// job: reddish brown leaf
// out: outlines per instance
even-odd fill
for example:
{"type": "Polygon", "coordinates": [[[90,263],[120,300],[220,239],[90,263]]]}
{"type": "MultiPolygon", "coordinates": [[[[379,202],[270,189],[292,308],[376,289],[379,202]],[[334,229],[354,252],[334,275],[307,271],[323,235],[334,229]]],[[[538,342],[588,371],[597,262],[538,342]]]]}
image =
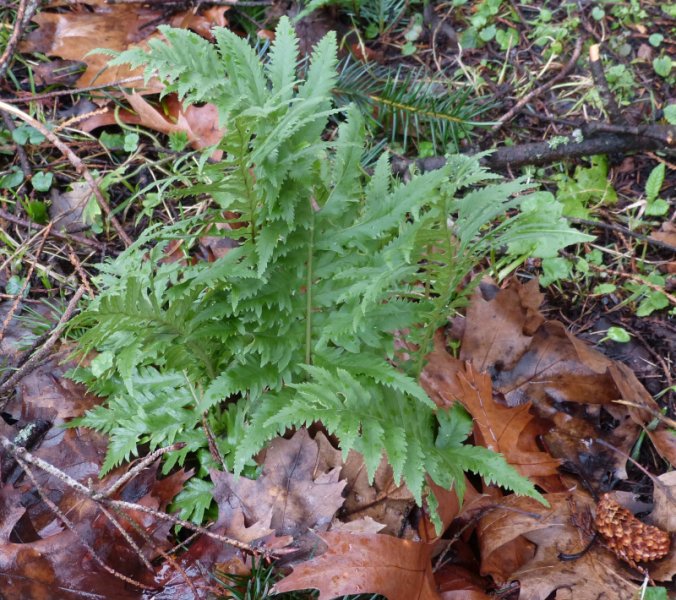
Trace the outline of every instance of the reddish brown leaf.
{"type": "Polygon", "coordinates": [[[491,379],[487,374],[477,374],[468,363],[466,374],[460,373],[458,377],[462,391],[460,400],[474,418],[475,425],[479,432],[477,443],[504,455],[507,461],[526,477],[555,475],[560,462],[549,454],[538,449],[533,440],[525,440],[524,431],[534,418],[530,413],[530,402],[510,409],[497,403],[493,395],[491,379]]]}
{"type": "Polygon", "coordinates": [[[488,581],[484,580],[473,572],[461,566],[450,564],[443,567],[435,573],[435,578],[440,594],[441,600],[490,600],[492,596],[488,596],[485,592],[489,585],[488,581]]]}
{"type": "Polygon", "coordinates": [[[434,351],[428,355],[428,363],[421,378],[422,385],[439,406],[449,406],[455,401],[460,401],[472,416],[475,423],[475,442],[504,455],[507,461],[518,469],[521,474],[527,477],[548,477],[556,474],[560,461],[537,447],[536,436],[547,431],[534,427],[535,418],[530,412],[530,403],[511,408],[502,405],[494,398],[491,379],[487,374],[477,374],[469,362],[464,369],[460,362],[450,356],[442,346],[437,343],[434,351]]]}
{"type": "Polygon", "coordinates": [[[327,600],[349,594],[376,593],[384,595],[390,600],[434,600],[439,599],[432,571],[430,558],[433,546],[384,535],[360,535],[328,532],[319,535],[328,546],[328,550],[320,556],[295,567],[293,573],[275,585],[274,591],[278,593],[311,588],[320,590],[319,600],[327,600]]]}

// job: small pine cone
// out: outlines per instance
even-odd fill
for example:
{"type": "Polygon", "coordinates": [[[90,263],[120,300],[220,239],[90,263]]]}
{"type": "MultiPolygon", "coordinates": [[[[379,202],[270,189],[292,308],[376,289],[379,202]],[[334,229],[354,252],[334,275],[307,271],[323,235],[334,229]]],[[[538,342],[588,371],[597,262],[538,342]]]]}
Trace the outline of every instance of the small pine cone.
{"type": "Polygon", "coordinates": [[[657,528],[643,523],[628,510],[619,505],[609,494],[604,494],[597,505],[595,523],[596,528],[611,551],[615,553],[617,557],[635,567],[637,563],[653,561],[662,558],[670,551],[670,537],[668,533],[657,528]]]}

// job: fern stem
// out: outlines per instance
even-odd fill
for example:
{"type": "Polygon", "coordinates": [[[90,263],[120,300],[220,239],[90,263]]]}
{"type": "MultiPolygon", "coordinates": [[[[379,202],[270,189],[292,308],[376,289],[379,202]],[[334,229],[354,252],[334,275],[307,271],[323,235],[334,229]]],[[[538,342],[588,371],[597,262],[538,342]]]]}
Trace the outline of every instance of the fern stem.
{"type": "Polygon", "coordinates": [[[312,338],[312,289],[313,267],[313,252],[314,238],[315,220],[314,211],[311,207],[310,238],[308,248],[307,270],[306,291],[306,321],[305,344],[305,361],[307,365],[311,364],[312,358],[311,346],[312,338]]]}

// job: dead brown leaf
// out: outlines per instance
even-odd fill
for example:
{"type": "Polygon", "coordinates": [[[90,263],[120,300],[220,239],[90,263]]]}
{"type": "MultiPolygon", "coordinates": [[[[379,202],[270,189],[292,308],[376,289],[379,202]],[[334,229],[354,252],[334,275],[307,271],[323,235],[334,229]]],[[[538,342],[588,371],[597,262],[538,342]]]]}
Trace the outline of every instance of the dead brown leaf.
{"type": "MultiPolygon", "coordinates": [[[[350,451],[341,471],[341,478],[346,481],[345,500],[340,520],[352,521],[358,519],[369,518],[385,527],[384,532],[396,536],[402,529],[406,522],[409,513],[415,502],[408,488],[404,484],[396,485],[394,481],[393,472],[385,457],[382,458],[374,477],[373,485],[369,481],[362,455],[354,451],[350,451]]],[[[408,533],[414,535],[414,531],[409,528],[408,533]]]]}
{"type": "MultiPolygon", "coordinates": [[[[538,447],[537,436],[546,432],[548,428],[538,426],[536,417],[530,413],[531,402],[513,407],[504,406],[494,397],[491,379],[486,373],[478,374],[470,362],[465,365],[450,356],[437,337],[434,351],[427,356],[428,363],[421,377],[421,383],[430,396],[440,406],[449,406],[455,401],[460,401],[475,420],[475,442],[502,454],[523,476],[543,478],[538,481],[556,486],[557,479],[550,480],[545,479],[556,475],[560,461],[538,447]]],[[[510,297],[519,298],[515,292],[510,297]]]]}
{"type": "Polygon", "coordinates": [[[511,408],[499,405],[494,396],[490,377],[486,374],[477,374],[469,363],[466,372],[457,374],[463,393],[460,400],[473,418],[476,426],[475,435],[479,444],[504,455],[507,461],[526,477],[544,477],[556,475],[560,461],[549,454],[538,449],[534,438],[526,439],[524,432],[534,419],[530,412],[530,402],[511,408]]]}
{"type": "Polygon", "coordinates": [[[318,589],[320,593],[319,600],[327,600],[349,594],[376,593],[384,595],[390,600],[436,600],[440,598],[436,590],[430,559],[433,545],[399,539],[392,536],[378,534],[372,535],[327,532],[319,535],[328,546],[328,550],[319,557],[296,566],[291,574],[275,585],[274,592],[279,593],[311,588],[318,589]]]}
{"type": "Polygon", "coordinates": [[[485,591],[489,586],[488,582],[481,578],[473,572],[461,566],[450,564],[435,572],[435,578],[440,594],[441,600],[490,600],[491,596],[487,595],[485,591]]]}
{"type": "MultiPolygon", "coordinates": [[[[484,284],[475,294],[469,308],[463,336],[463,357],[485,368],[492,376],[495,391],[504,395],[508,406],[520,406],[530,402],[536,415],[550,423],[550,432],[542,433],[548,451],[556,458],[564,459],[569,467],[592,482],[601,482],[607,479],[609,472],[613,477],[626,478],[624,454],[629,452],[641,428],[649,424],[658,407],[628,367],[610,359],[569,333],[561,323],[554,321],[543,322],[534,307],[537,296],[531,289],[512,280],[504,291],[484,284]],[[636,403],[638,408],[628,408],[614,402],[621,399],[636,403]],[[621,453],[594,444],[596,439],[602,439],[621,453]],[[501,314],[507,323],[501,324],[501,314]]],[[[676,459],[676,440],[661,423],[654,431],[648,431],[651,439],[662,455],[671,462],[676,459]]],[[[448,386],[449,393],[459,393],[448,386]]]]}
{"type": "MultiPolygon", "coordinates": [[[[170,95],[162,101],[164,110],[162,114],[148,102],[139,93],[124,96],[140,118],[140,124],[150,128],[167,134],[181,132],[185,133],[194,148],[201,149],[218,143],[224,134],[224,130],[218,127],[218,109],[212,104],[205,104],[201,106],[189,106],[185,109],[174,94],[170,95]]],[[[220,154],[212,156],[216,160],[220,160],[220,154]]]]}
{"type": "Polygon", "coordinates": [[[341,468],[335,467],[328,471],[317,470],[319,455],[319,444],[309,436],[306,429],[299,429],[290,440],[279,438],[273,440],[266,451],[262,473],[258,479],[252,480],[242,477],[236,480],[230,473],[213,470],[211,474],[215,485],[214,496],[219,506],[219,523],[226,524],[226,533],[233,535],[240,531],[245,519],[249,527],[259,524],[265,529],[272,529],[279,534],[298,536],[310,529],[327,528],[336,512],[343,504],[342,492],[347,482],[339,480],[341,468]],[[243,515],[242,521],[235,521],[239,512],[243,515]]]}
{"type": "MultiPolygon", "coordinates": [[[[142,69],[131,70],[127,66],[107,67],[110,56],[103,54],[88,54],[93,50],[101,48],[118,51],[123,51],[135,46],[147,47],[147,40],[158,36],[157,25],[161,23],[163,16],[162,10],[139,3],[111,4],[97,0],[88,0],[83,2],[67,3],[71,10],[55,12],[48,11],[65,3],[54,2],[36,15],[33,20],[39,27],[29,33],[20,47],[21,52],[37,52],[66,59],[81,61],[86,64],[86,69],[75,85],[81,87],[106,84],[142,74],[142,69]]],[[[225,15],[227,7],[215,7],[197,15],[190,10],[175,14],[167,22],[174,27],[189,28],[202,35],[209,35],[210,28],[215,25],[227,26],[225,15]]],[[[125,86],[142,88],[148,91],[161,91],[157,84],[147,85],[142,81],[130,82],[125,86]]]]}
{"type": "Polygon", "coordinates": [[[529,498],[510,496],[504,499],[502,507],[488,513],[481,521],[477,531],[482,551],[482,574],[492,576],[498,583],[516,579],[520,582],[522,598],[543,600],[557,590],[564,590],[577,600],[599,600],[603,598],[630,598],[638,588],[631,580],[631,573],[607,550],[597,543],[578,560],[568,561],[559,559],[559,553],[576,553],[583,549],[590,540],[591,532],[585,530],[585,516],[589,519],[594,506],[593,500],[583,492],[549,494],[545,496],[552,508],[547,508],[529,498]],[[519,544],[523,549],[520,556],[514,553],[514,544],[519,544]],[[510,556],[518,560],[509,561],[510,556]]]}
{"type": "Polygon", "coordinates": [[[545,296],[539,290],[538,280],[533,280],[523,285],[513,279],[504,289],[499,289],[487,282],[482,284],[467,310],[466,320],[460,355],[462,361],[470,360],[477,371],[481,372],[496,368],[507,370],[512,368],[516,359],[526,351],[534,333],[545,319],[538,310],[545,296]]]}
{"type": "Polygon", "coordinates": [[[665,558],[650,565],[650,573],[655,581],[671,581],[676,573],[676,546],[673,539],[673,535],[676,531],[676,471],[671,471],[658,477],[653,492],[654,505],[651,514],[645,519],[651,524],[672,534],[672,546],[670,552],[665,558]]]}

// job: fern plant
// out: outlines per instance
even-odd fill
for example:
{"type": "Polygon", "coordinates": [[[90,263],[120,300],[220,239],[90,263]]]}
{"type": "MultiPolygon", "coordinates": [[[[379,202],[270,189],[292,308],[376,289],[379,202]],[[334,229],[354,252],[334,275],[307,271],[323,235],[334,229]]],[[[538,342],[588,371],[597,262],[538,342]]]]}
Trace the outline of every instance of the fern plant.
{"type": "Polygon", "coordinates": [[[439,410],[416,382],[435,330],[468,296],[464,281],[488,253],[507,247],[510,261],[553,254],[562,246],[589,238],[569,228],[552,196],[528,192],[525,181],[500,182],[473,157],[451,156],[442,170],[414,176],[408,184],[393,179],[387,154],[378,159],[370,176],[359,167],[365,138],[362,118],[356,109],[348,108],[333,142],[323,136],[329,117],[337,113],[330,98],[337,79],[336,37],[330,33],[315,47],[304,81],[299,81],[298,45],[290,21],[282,19],[265,65],[247,43],[226,29],[216,29],[215,46],[188,31],[162,28],[166,42],[151,40],[149,53],[133,49],[112,60],[113,64],[145,65],[146,77],[157,76],[186,103],[211,102],[217,105],[227,133],[219,146],[225,156],[218,164],[203,160],[194,175],[192,194],[210,194],[212,209],[168,227],[151,229],[115,260],[101,266],[98,295],[71,325],[78,332],[80,353],[98,352],[89,366],[76,369],[73,376],[109,399],[106,405],[91,411],[76,423],[109,433],[110,443],[104,471],[137,453],[140,445],[158,446],[180,440],[186,447],[169,455],[166,470],[192,453],[203,456],[207,445],[201,419],[211,419],[226,466],[240,474],[267,441],[291,428],[319,421],[338,438],[344,455],[352,448],[362,453],[372,477],[384,451],[398,480],[404,480],[418,501],[422,503],[425,475],[462,496],[465,469],[524,495],[540,496],[499,454],[465,444],[472,422],[459,406],[447,411],[439,410]],[[214,263],[167,263],[161,260],[167,241],[180,237],[187,248],[226,213],[239,225],[225,233],[239,240],[235,248],[214,263]],[[411,349],[405,357],[395,349],[395,332],[407,332],[411,349]]]}

